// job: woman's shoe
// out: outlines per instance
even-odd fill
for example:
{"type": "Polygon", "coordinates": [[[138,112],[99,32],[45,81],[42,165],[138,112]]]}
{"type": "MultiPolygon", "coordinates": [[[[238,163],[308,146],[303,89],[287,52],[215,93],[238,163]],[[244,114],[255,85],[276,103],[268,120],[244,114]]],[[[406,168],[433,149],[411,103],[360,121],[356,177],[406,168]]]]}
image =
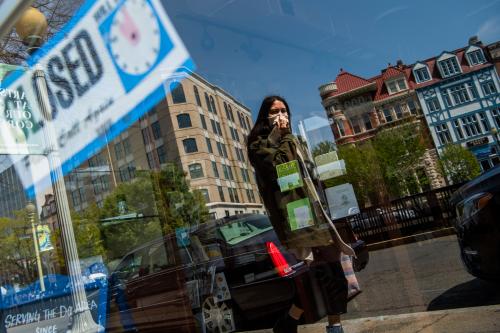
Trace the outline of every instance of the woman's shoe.
{"type": "Polygon", "coordinates": [[[279,319],[276,323],[273,328],[273,333],[297,333],[298,321],[293,318],[287,313],[287,314],[279,319]]]}
{"type": "Polygon", "coordinates": [[[341,325],[330,325],[326,327],[326,333],[344,333],[343,329],[341,325]]]}

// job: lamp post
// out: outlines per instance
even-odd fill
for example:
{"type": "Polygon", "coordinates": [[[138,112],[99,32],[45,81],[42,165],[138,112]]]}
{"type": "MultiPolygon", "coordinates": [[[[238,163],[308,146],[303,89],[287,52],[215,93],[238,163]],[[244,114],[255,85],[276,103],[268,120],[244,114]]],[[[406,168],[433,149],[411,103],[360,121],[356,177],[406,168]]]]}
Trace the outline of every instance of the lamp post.
{"type": "MultiPolygon", "coordinates": [[[[37,98],[41,113],[46,121],[43,127],[43,132],[47,148],[47,157],[52,177],[53,187],[57,209],[57,215],[61,226],[62,246],[72,286],[72,293],[73,311],[70,324],[67,333],[87,333],[103,331],[102,327],[95,323],[90,312],[85,292],[75,238],[70,213],[60,158],[57,149],[57,143],[52,120],[52,114],[44,72],[41,65],[36,65],[33,77],[37,98]]],[[[28,8],[15,25],[17,34],[21,37],[30,54],[40,47],[47,31],[47,22],[44,15],[35,8],[28,8]]]]}
{"type": "Polygon", "coordinates": [[[39,246],[37,231],[35,225],[35,221],[34,217],[36,212],[36,207],[31,201],[26,205],[25,209],[27,213],[29,221],[31,225],[32,232],[34,245],[35,249],[35,253],[40,285],[41,292],[45,292],[45,287],[43,275],[43,271],[40,253],[39,246]]]}

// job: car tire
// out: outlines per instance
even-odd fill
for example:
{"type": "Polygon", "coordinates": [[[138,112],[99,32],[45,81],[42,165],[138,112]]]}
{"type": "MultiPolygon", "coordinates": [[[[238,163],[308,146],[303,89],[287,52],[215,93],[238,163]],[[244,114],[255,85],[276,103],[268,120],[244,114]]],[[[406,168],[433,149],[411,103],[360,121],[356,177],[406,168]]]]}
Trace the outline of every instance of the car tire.
{"type": "Polygon", "coordinates": [[[235,331],[235,315],[232,306],[231,301],[227,301],[217,302],[216,298],[212,296],[207,296],[203,302],[201,308],[201,313],[203,324],[207,333],[229,333],[235,331]]]}

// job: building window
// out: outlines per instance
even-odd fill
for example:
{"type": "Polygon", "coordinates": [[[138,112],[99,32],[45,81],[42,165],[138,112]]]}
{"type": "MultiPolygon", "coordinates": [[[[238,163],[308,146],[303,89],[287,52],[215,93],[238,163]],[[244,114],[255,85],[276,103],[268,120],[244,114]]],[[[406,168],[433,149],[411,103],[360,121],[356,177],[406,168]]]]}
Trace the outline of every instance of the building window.
{"type": "Polygon", "coordinates": [[[148,130],[149,129],[145,128],[143,130],[142,128],[142,133],[143,141],[145,145],[149,144],[150,140],[149,133],[148,134],[148,130]]]}
{"type": "Polygon", "coordinates": [[[396,104],[394,107],[395,112],[396,116],[397,119],[401,119],[403,116],[403,114],[401,106],[402,105],[396,104]]]}
{"type": "Polygon", "coordinates": [[[386,122],[391,122],[393,119],[392,114],[390,109],[383,109],[384,119],[385,117],[386,122]]]}
{"type": "Polygon", "coordinates": [[[167,158],[166,151],[164,145],[162,145],[156,149],[157,154],[159,163],[162,164],[166,163],[167,162],[167,158]]]}
{"type": "Polygon", "coordinates": [[[200,114],[200,119],[202,126],[203,129],[207,130],[207,126],[205,118],[206,117],[202,114],[200,114]]]}
{"type": "Polygon", "coordinates": [[[212,130],[216,135],[218,133],[217,130],[216,124],[214,119],[210,119],[212,130]]]}
{"type": "Polygon", "coordinates": [[[243,181],[244,182],[248,182],[248,177],[246,171],[246,170],[247,169],[241,168],[241,173],[243,181]]]}
{"type": "Polygon", "coordinates": [[[194,93],[197,105],[201,107],[202,106],[201,101],[199,94],[198,88],[195,86],[193,86],[194,93]]]}
{"type": "Polygon", "coordinates": [[[183,139],[183,144],[185,152],[186,153],[193,153],[198,151],[196,141],[194,138],[183,139]]]}
{"type": "Polygon", "coordinates": [[[221,126],[219,122],[217,121],[216,120],[217,134],[221,136],[223,135],[222,132],[221,126]]]}
{"type": "Polygon", "coordinates": [[[351,124],[354,132],[356,134],[361,132],[361,128],[359,122],[359,118],[356,117],[351,120],[351,124]]]}
{"type": "Polygon", "coordinates": [[[173,101],[174,104],[185,103],[186,103],[186,100],[183,88],[181,83],[179,82],[172,82],[170,85],[171,93],[173,101]]]}
{"type": "Polygon", "coordinates": [[[209,193],[208,189],[201,189],[199,190],[203,196],[206,203],[209,203],[210,201],[209,193]]]}
{"type": "Polygon", "coordinates": [[[250,122],[248,117],[245,117],[245,121],[247,125],[247,129],[249,129],[249,131],[251,127],[250,122]]]}
{"type": "Polygon", "coordinates": [[[207,105],[207,110],[212,113],[213,113],[212,106],[211,106],[209,97],[207,93],[205,93],[204,96],[205,96],[205,100],[207,105]]]}
{"type": "Polygon", "coordinates": [[[234,122],[235,121],[234,118],[234,114],[232,108],[230,104],[228,104],[229,118],[230,120],[234,122]]]}
{"type": "Polygon", "coordinates": [[[496,125],[496,127],[500,127],[500,108],[496,108],[498,109],[493,109],[491,110],[491,114],[493,118],[496,125]]]}
{"type": "Polygon", "coordinates": [[[217,110],[214,100],[213,96],[210,96],[210,103],[212,108],[212,112],[216,114],[217,114],[217,110]]]}
{"type": "Polygon", "coordinates": [[[489,132],[491,128],[488,120],[485,113],[484,112],[480,112],[479,115],[480,120],[484,130],[484,132],[489,132]]]}
{"type": "Polygon", "coordinates": [[[229,180],[229,175],[228,168],[223,162],[222,164],[224,179],[229,180]]]}
{"type": "Polygon", "coordinates": [[[483,91],[485,96],[487,96],[493,94],[497,92],[496,89],[495,85],[493,81],[488,81],[481,84],[482,88],[483,91]]]}
{"type": "Polygon", "coordinates": [[[182,113],[184,114],[179,114],[177,117],[178,125],[180,129],[184,128],[188,128],[192,126],[190,115],[186,113],[182,113]]]}
{"type": "MultiPolygon", "coordinates": [[[[386,82],[386,85],[388,90],[390,94],[393,94],[407,89],[407,85],[406,84],[405,79],[397,79],[399,80],[395,80],[386,82]]],[[[359,102],[363,102],[363,99],[359,100],[353,100],[353,104],[359,104],[359,102]]]]}
{"type": "Polygon", "coordinates": [[[125,155],[128,155],[132,153],[132,149],[131,147],[130,140],[127,138],[125,138],[122,142],[123,147],[125,155]]]}
{"type": "Polygon", "coordinates": [[[216,144],[218,152],[218,153],[220,156],[224,156],[223,154],[222,147],[221,143],[217,141],[216,144]]]}
{"type": "Polygon", "coordinates": [[[469,52],[467,55],[467,57],[471,66],[480,64],[485,62],[485,60],[482,50],[474,50],[476,51],[469,52]]]}
{"type": "Polygon", "coordinates": [[[452,142],[452,139],[447,126],[445,123],[443,123],[436,126],[436,132],[438,136],[439,140],[442,146],[443,145],[452,142]]]}
{"type": "Polygon", "coordinates": [[[463,104],[469,101],[470,101],[470,97],[466,88],[465,84],[460,84],[462,85],[455,86],[449,89],[455,105],[458,105],[463,104]]]}
{"type": "Polygon", "coordinates": [[[459,67],[458,62],[455,56],[452,57],[444,60],[439,61],[439,65],[441,69],[441,72],[445,78],[455,74],[457,74],[461,72],[459,67]]]}
{"type": "Polygon", "coordinates": [[[123,148],[121,142],[117,142],[114,147],[116,159],[119,160],[123,158],[123,148]]]}
{"type": "Polygon", "coordinates": [[[344,124],[342,120],[340,120],[336,122],[337,127],[340,135],[341,137],[345,136],[345,133],[344,124]]]}
{"type": "Polygon", "coordinates": [[[211,144],[211,140],[208,138],[206,138],[206,140],[207,148],[208,152],[212,154],[213,153],[213,149],[211,144]]]}
{"type": "Polygon", "coordinates": [[[478,95],[475,87],[473,82],[468,82],[466,86],[469,93],[472,97],[472,99],[477,99],[478,97],[478,95]]]}
{"type": "Polygon", "coordinates": [[[412,100],[408,100],[407,104],[408,106],[409,111],[410,109],[410,113],[414,115],[417,114],[417,109],[414,101],[412,100]]]}
{"type": "Polygon", "coordinates": [[[433,98],[426,101],[426,102],[429,112],[433,112],[438,111],[440,110],[440,106],[439,102],[437,98],[433,98]]]}
{"type": "Polygon", "coordinates": [[[215,178],[220,178],[219,172],[218,170],[217,163],[215,161],[211,161],[212,168],[214,175],[215,178]]]}
{"type": "Polygon", "coordinates": [[[126,182],[134,178],[135,176],[135,167],[133,162],[131,162],[127,165],[123,166],[119,168],[120,178],[122,182],[126,182]]]}
{"type": "Polygon", "coordinates": [[[240,153],[242,162],[246,163],[244,162],[246,162],[245,156],[243,150],[239,148],[240,153]]]}
{"type": "Polygon", "coordinates": [[[203,172],[202,165],[199,163],[195,163],[188,166],[191,179],[195,179],[204,177],[203,172]]]}
{"type": "Polygon", "coordinates": [[[365,130],[369,130],[373,128],[371,123],[370,116],[370,115],[365,113],[363,116],[363,119],[365,130]]]}
{"type": "Polygon", "coordinates": [[[424,82],[430,80],[430,77],[429,72],[427,67],[422,67],[424,68],[421,68],[414,70],[414,73],[418,83],[424,82]]]}
{"type": "Polygon", "coordinates": [[[230,119],[230,117],[227,103],[225,102],[223,102],[223,106],[225,111],[226,117],[229,121],[230,119]]]}
{"type": "Polygon", "coordinates": [[[156,140],[162,137],[160,123],[157,121],[151,124],[151,125],[153,136],[155,140],[156,140]]]}
{"type": "Polygon", "coordinates": [[[229,187],[228,186],[228,191],[230,199],[231,202],[235,202],[235,198],[233,192],[233,188],[229,187]]]}
{"type": "Polygon", "coordinates": [[[220,201],[224,202],[225,201],[224,192],[222,186],[218,186],[218,190],[220,199],[220,201]]]}
{"type": "Polygon", "coordinates": [[[235,140],[236,140],[236,137],[235,136],[233,127],[229,126],[230,131],[232,139],[235,140]]]}
{"type": "Polygon", "coordinates": [[[475,114],[460,118],[461,121],[466,134],[468,137],[475,136],[482,133],[481,129],[478,123],[477,118],[475,114]]]}
{"type": "Polygon", "coordinates": [[[459,139],[464,139],[464,136],[460,125],[459,120],[454,120],[453,122],[455,130],[456,133],[459,139]]]}

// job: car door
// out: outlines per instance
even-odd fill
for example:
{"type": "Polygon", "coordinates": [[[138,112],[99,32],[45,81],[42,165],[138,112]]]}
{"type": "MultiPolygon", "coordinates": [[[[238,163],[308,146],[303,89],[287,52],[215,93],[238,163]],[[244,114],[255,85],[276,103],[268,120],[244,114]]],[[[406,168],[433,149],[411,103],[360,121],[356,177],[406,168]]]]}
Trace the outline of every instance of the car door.
{"type": "Polygon", "coordinates": [[[111,332],[129,330],[132,331],[147,324],[147,319],[142,309],[137,302],[137,292],[140,287],[140,282],[138,281],[140,266],[143,254],[143,248],[127,255],[120,263],[115,271],[111,274],[109,296],[108,300],[109,308],[107,324],[107,330],[111,332]]]}
{"type": "Polygon", "coordinates": [[[172,238],[167,238],[162,242],[158,242],[153,244],[147,248],[142,259],[139,271],[139,278],[142,282],[139,289],[135,291],[138,306],[141,308],[147,319],[147,330],[166,332],[194,332],[195,323],[188,294],[184,282],[185,278],[182,270],[176,262],[172,238]]]}

